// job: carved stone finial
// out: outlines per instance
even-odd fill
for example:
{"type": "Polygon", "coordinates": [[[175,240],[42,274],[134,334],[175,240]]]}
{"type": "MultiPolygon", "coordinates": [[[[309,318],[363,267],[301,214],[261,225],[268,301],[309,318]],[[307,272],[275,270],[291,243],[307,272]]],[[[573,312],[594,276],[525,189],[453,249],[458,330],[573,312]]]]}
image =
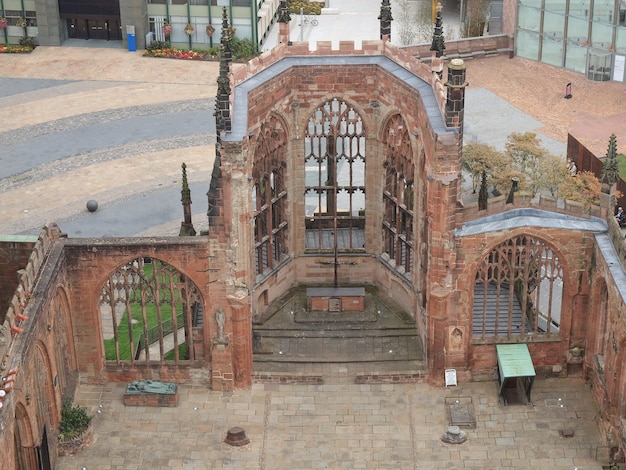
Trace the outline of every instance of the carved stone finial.
{"type": "Polygon", "coordinates": [[[288,23],[291,21],[290,10],[289,12],[289,7],[286,0],[281,0],[280,3],[278,15],[278,22],[281,23],[288,23]]]}
{"type": "Polygon", "coordinates": [[[430,50],[435,52],[437,57],[442,57],[444,54],[446,48],[444,38],[443,29],[442,8],[441,3],[437,3],[437,11],[435,19],[435,24],[432,43],[430,50]]]}
{"type": "Polygon", "coordinates": [[[182,166],[182,181],[181,200],[183,207],[184,217],[179,234],[179,236],[195,236],[196,232],[192,224],[191,207],[191,197],[190,190],[187,179],[186,165],[183,161],[182,166]]]}

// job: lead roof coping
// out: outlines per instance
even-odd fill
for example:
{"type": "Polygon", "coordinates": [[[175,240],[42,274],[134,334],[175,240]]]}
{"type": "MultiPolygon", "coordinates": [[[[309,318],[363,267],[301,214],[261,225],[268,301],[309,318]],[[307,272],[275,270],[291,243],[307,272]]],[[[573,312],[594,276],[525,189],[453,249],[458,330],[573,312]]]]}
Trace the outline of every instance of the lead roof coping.
{"type": "Polygon", "coordinates": [[[232,111],[232,130],[223,134],[222,141],[235,142],[240,141],[248,135],[247,111],[248,107],[248,93],[273,78],[291,68],[301,66],[348,65],[376,65],[415,89],[419,94],[432,128],[435,133],[439,135],[458,133],[458,128],[446,126],[431,84],[385,55],[367,55],[351,56],[333,55],[331,56],[295,56],[285,57],[270,65],[258,73],[236,85],[234,93],[234,103],[232,111]]]}
{"type": "Polygon", "coordinates": [[[563,229],[589,231],[596,233],[603,233],[607,232],[608,228],[607,222],[599,218],[595,217],[584,218],[575,216],[551,212],[533,208],[520,208],[493,215],[463,223],[460,228],[455,229],[455,237],[460,237],[492,232],[497,231],[505,231],[521,227],[530,226],[551,229],[563,229]]]}

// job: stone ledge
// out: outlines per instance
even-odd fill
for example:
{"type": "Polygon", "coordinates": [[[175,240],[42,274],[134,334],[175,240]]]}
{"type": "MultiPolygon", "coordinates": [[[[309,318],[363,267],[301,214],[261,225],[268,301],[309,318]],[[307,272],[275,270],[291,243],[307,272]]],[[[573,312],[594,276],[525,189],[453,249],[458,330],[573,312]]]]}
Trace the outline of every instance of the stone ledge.
{"type": "Polygon", "coordinates": [[[175,394],[145,393],[125,393],[123,397],[123,402],[125,406],[138,406],[161,407],[176,407],[178,404],[178,391],[177,388],[175,394]]]}
{"type": "Polygon", "coordinates": [[[400,383],[422,383],[428,381],[428,373],[425,371],[416,371],[414,372],[409,372],[405,373],[401,372],[395,373],[365,373],[356,375],[355,384],[377,384],[400,383]]]}
{"type": "Polygon", "coordinates": [[[292,374],[284,373],[267,373],[259,372],[253,374],[253,382],[258,383],[294,384],[301,384],[320,385],[324,383],[323,377],[319,375],[292,374]]]}

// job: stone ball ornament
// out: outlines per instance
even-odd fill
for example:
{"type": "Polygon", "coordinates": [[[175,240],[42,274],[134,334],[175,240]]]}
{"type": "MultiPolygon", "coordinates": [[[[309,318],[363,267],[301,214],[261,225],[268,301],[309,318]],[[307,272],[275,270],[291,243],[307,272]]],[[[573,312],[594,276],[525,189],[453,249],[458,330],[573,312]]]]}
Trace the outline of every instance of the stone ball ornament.
{"type": "Polygon", "coordinates": [[[98,202],[94,200],[90,200],[86,203],[86,207],[89,212],[95,212],[98,208],[98,202]]]}

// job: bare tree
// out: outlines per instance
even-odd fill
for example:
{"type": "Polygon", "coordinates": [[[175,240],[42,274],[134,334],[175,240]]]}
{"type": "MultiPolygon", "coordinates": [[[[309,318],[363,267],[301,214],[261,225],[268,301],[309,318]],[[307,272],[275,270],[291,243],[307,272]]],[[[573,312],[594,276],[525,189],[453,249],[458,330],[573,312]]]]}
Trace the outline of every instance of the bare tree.
{"type": "Polygon", "coordinates": [[[399,30],[399,37],[400,45],[404,46],[412,44],[416,36],[418,22],[412,12],[408,0],[400,0],[398,5],[400,9],[399,20],[398,18],[399,30]]]}
{"type": "Polygon", "coordinates": [[[473,37],[482,36],[485,30],[485,27],[487,23],[490,12],[490,0],[467,0],[463,22],[463,37],[473,37]]]}

